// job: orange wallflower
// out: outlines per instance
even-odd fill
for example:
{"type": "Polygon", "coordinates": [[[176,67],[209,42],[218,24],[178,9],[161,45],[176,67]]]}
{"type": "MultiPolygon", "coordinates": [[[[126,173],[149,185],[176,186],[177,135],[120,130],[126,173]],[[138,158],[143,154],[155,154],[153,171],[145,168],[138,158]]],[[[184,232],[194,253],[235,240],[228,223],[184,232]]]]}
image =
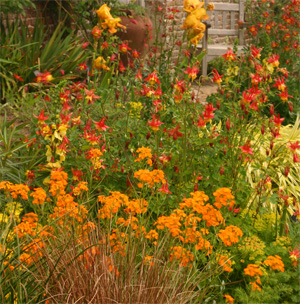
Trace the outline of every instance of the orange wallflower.
{"type": "Polygon", "coordinates": [[[268,256],[266,261],[265,259],[264,264],[271,267],[274,270],[278,270],[282,272],[284,272],[284,263],[282,261],[281,257],[277,255],[273,256],[268,256]]]}
{"type": "Polygon", "coordinates": [[[231,246],[231,245],[236,243],[239,241],[239,237],[241,237],[243,236],[243,232],[242,231],[239,227],[231,225],[224,229],[220,230],[218,234],[217,235],[223,242],[225,245],[226,246],[231,246]]]}
{"type": "Polygon", "coordinates": [[[34,188],[34,190],[35,192],[30,194],[34,199],[32,203],[34,204],[38,204],[42,205],[45,202],[47,195],[43,188],[39,187],[40,188],[34,188]]]}
{"type": "Polygon", "coordinates": [[[249,264],[244,270],[245,275],[251,276],[252,277],[259,276],[263,276],[263,274],[262,270],[261,270],[259,265],[255,264],[249,264]]]}

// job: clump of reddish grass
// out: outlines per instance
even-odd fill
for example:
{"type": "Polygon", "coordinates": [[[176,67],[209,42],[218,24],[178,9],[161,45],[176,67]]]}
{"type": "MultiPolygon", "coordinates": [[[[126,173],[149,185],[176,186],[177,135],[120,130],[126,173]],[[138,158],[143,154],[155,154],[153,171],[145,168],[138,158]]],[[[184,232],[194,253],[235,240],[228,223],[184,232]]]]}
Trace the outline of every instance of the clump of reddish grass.
{"type": "Polygon", "coordinates": [[[49,241],[43,253],[44,259],[36,264],[37,270],[35,277],[37,283],[44,286],[46,303],[95,303],[99,304],[122,303],[153,303],[157,304],[176,303],[200,303],[212,291],[207,283],[213,272],[210,266],[198,271],[193,267],[179,267],[177,262],[169,262],[168,245],[170,239],[166,237],[158,243],[152,259],[149,263],[144,262],[146,254],[146,246],[142,239],[132,238],[128,241],[126,251],[123,255],[119,253],[113,253],[107,238],[98,230],[89,234],[84,241],[75,235],[63,230],[57,230],[56,236],[49,241]]]}

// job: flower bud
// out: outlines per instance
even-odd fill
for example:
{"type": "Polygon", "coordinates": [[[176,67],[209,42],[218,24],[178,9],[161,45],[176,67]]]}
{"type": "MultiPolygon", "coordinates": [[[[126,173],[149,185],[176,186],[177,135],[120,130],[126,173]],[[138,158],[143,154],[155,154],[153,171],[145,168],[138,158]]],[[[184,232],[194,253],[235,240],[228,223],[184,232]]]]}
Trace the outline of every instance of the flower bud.
{"type": "Polygon", "coordinates": [[[273,116],[274,112],[274,105],[272,104],[271,103],[270,107],[269,111],[270,109],[270,115],[273,116]]]}
{"type": "Polygon", "coordinates": [[[229,132],[231,125],[230,118],[228,118],[226,122],[226,128],[229,132]]]}
{"type": "Polygon", "coordinates": [[[216,106],[219,111],[220,108],[220,104],[221,106],[220,101],[221,100],[217,100],[216,105],[216,106]]]}
{"type": "Polygon", "coordinates": [[[288,165],[285,167],[285,173],[284,173],[286,177],[288,176],[289,172],[290,169],[288,165]]]}
{"type": "Polygon", "coordinates": [[[270,143],[270,150],[272,150],[274,146],[273,140],[271,140],[270,143]]]}
{"type": "Polygon", "coordinates": [[[266,126],[262,125],[261,130],[261,131],[262,136],[265,132],[265,127],[266,126]]]}
{"type": "Polygon", "coordinates": [[[293,112],[293,104],[290,100],[288,103],[290,113],[291,112],[293,112]]]}
{"type": "Polygon", "coordinates": [[[225,167],[221,166],[219,171],[221,176],[222,175],[224,174],[224,168],[225,167]]]}

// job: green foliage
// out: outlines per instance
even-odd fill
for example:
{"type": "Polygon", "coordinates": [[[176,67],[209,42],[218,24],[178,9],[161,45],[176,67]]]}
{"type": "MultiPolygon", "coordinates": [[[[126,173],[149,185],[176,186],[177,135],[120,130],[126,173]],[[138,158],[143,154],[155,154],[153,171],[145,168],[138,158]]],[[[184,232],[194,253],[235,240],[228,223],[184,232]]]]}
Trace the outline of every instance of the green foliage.
{"type": "Polygon", "coordinates": [[[78,62],[84,61],[88,54],[82,49],[78,38],[71,33],[64,37],[65,31],[61,23],[47,39],[47,30],[41,21],[37,19],[32,33],[22,21],[16,21],[8,25],[6,30],[3,22],[1,25],[1,40],[5,42],[0,47],[0,71],[1,81],[0,85],[1,95],[1,99],[6,98],[11,90],[15,92],[21,89],[17,85],[22,84],[33,83],[35,76],[34,71],[38,71],[42,72],[47,71],[51,72],[55,78],[74,78],[77,76],[73,72],[78,64],[78,62]],[[61,76],[60,70],[64,70],[66,76],[61,76]],[[22,81],[14,77],[15,74],[23,79],[22,81]]]}
{"type": "Polygon", "coordinates": [[[25,13],[24,9],[29,7],[34,8],[35,8],[35,5],[33,1],[31,0],[2,0],[1,3],[0,8],[0,12],[6,15],[7,13],[13,14],[17,13],[18,14],[25,14],[25,13]]]}

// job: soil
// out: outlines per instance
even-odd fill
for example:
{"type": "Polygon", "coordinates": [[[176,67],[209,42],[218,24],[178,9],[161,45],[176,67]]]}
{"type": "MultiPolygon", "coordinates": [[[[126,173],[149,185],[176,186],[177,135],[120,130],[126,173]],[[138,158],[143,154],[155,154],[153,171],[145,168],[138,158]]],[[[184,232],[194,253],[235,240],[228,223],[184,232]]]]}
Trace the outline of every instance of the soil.
{"type": "Polygon", "coordinates": [[[203,84],[199,86],[198,84],[194,85],[193,86],[193,90],[195,93],[196,100],[201,103],[206,103],[206,98],[211,95],[217,93],[218,89],[218,85],[207,81],[203,84]]]}

